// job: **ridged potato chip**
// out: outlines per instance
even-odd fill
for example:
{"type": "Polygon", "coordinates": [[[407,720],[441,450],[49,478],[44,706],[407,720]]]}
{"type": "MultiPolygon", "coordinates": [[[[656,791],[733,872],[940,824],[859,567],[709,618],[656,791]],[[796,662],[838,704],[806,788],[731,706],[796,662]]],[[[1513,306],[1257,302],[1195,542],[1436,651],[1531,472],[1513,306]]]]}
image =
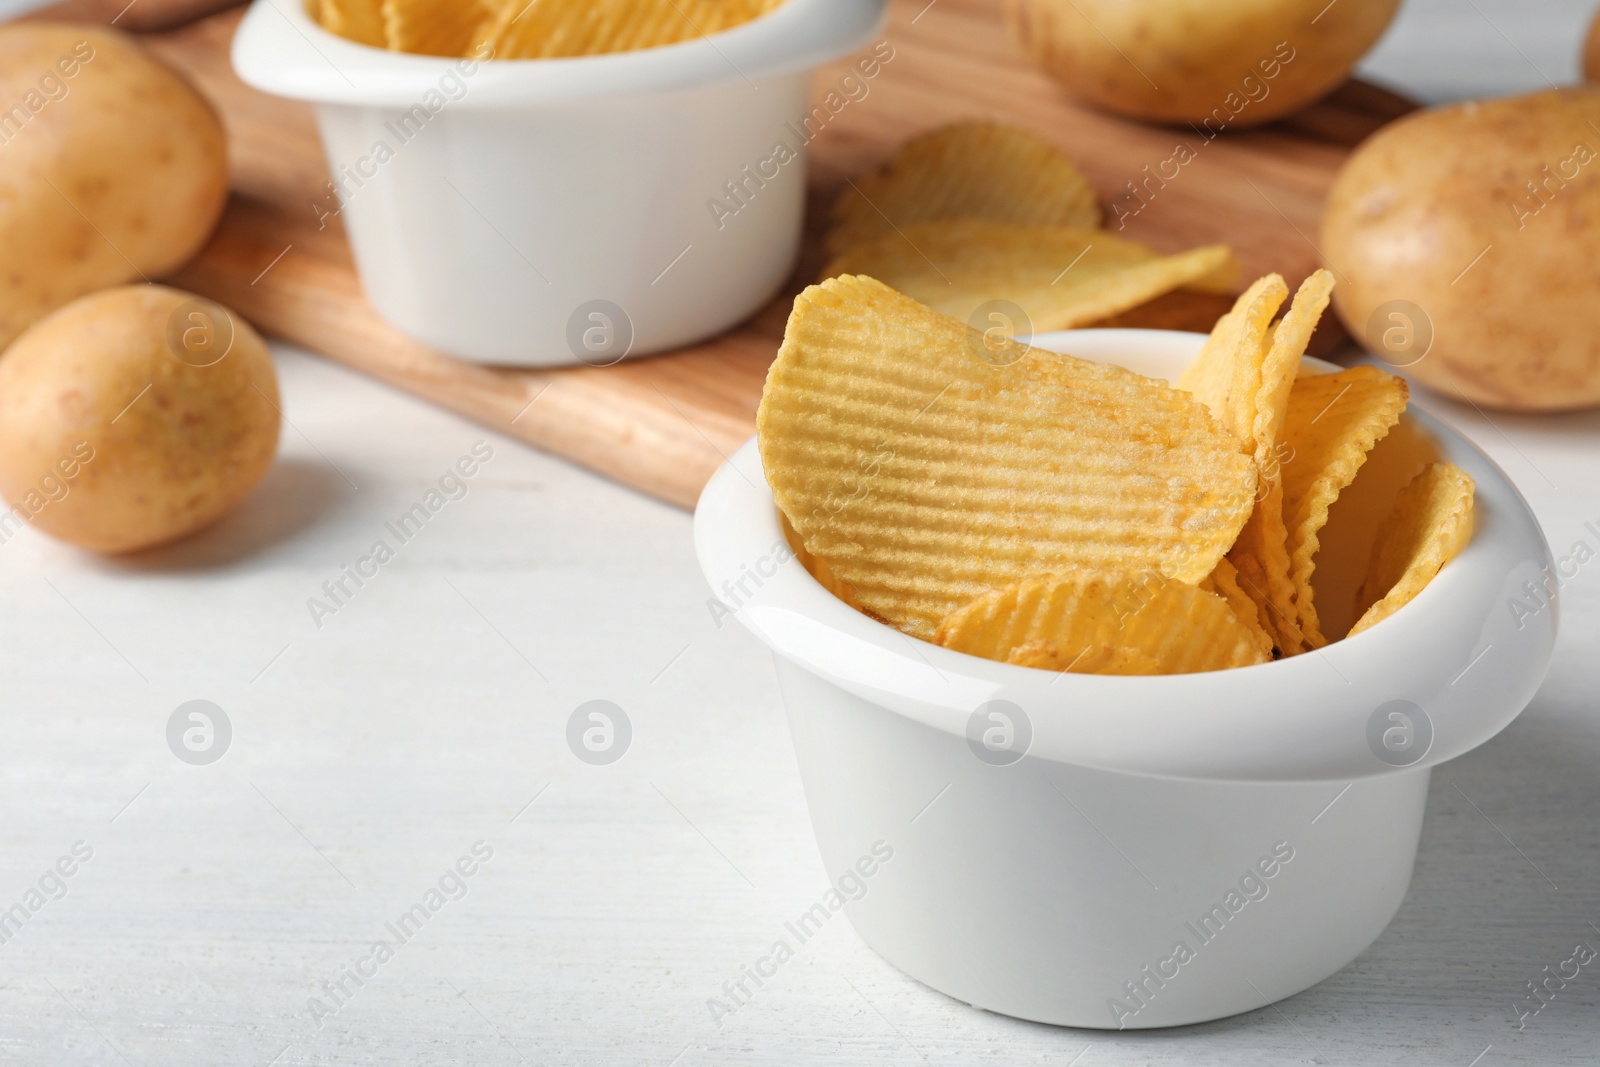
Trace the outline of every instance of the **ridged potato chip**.
{"type": "Polygon", "coordinates": [[[1100,226],[1101,214],[1091,186],[1073,161],[1049,142],[1028,131],[997,123],[972,121],[948,125],[910,139],[878,172],[845,186],[834,205],[832,226],[826,241],[829,256],[837,256],[853,246],[868,244],[905,227],[935,220],[974,219],[1017,224],[1091,229],[1100,226]]]}
{"type": "Polygon", "coordinates": [[[1294,655],[1312,647],[1291,573],[1282,471],[1287,444],[1283,441],[1291,393],[1309,343],[1328,305],[1334,282],[1331,272],[1320,269],[1305,279],[1295,294],[1291,307],[1274,329],[1271,343],[1261,367],[1252,428],[1252,440],[1261,490],[1256,509],[1229,558],[1262,584],[1281,655],[1294,655]]]}
{"type": "Polygon", "coordinates": [[[935,640],[947,648],[1005,662],[1015,653],[1029,665],[1048,664],[1059,670],[1072,670],[1085,656],[1102,669],[1107,655],[1099,649],[1125,649],[1154,661],[1158,673],[1171,674],[1218,670],[1264,662],[1271,658],[1220,595],[1152,573],[1115,576],[1082,573],[1033,577],[981,597],[948,616],[938,627],[935,640]]]}
{"type": "Polygon", "coordinates": [[[1219,320],[1194,363],[1176,380],[1176,387],[1192,392],[1237,436],[1256,464],[1258,491],[1256,506],[1229,555],[1237,585],[1256,605],[1260,625],[1281,653],[1289,656],[1303,649],[1295,619],[1282,514],[1282,494],[1277,471],[1277,422],[1269,416],[1276,403],[1286,406],[1288,382],[1280,382],[1282,364],[1274,359],[1272,373],[1266,373],[1267,363],[1278,347],[1268,344],[1271,320],[1289,293],[1280,275],[1272,274],[1258,280],[1238,298],[1232,311],[1219,320]]]}
{"type": "Polygon", "coordinates": [[[1260,367],[1251,438],[1259,466],[1266,468],[1273,465],[1271,458],[1282,438],[1287,420],[1289,400],[1294,382],[1299,378],[1303,359],[1312,337],[1329,303],[1334,284],[1333,274],[1320,268],[1305,279],[1295,294],[1290,309],[1274,328],[1271,344],[1260,367]]]}
{"type": "Polygon", "coordinates": [[[1379,529],[1370,563],[1357,599],[1358,620],[1349,632],[1352,636],[1389,617],[1412,600],[1469,541],[1473,529],[1475,481],[1465,472],[1448,463],[1435,463],[1424,469],[1400,492],[1394,508],[1379,529]]]}
{"type": "Polygon", "coordinates": [[[1287,546],[1300,631],[1311,648],[1326,644],[1314,603],[1311,583],[1321,528],[1327,523],[1329,508],[1355,477],[1372,447],[1397,423],[1408,401],[1408,387],[1404,380],[1371,366],[1358,366],[1341,372],[1298,379],[1291,388],[1284,438],[1292,455],[1282,466],[1283,511],[1288,531],[1287,546]]]}
{"type": "Polygon", "coordinates": [[[1288,656],[1304,651],[1306,646],[1294,604],[1293,587],[1290,581],[1281,483],[1274,479],[1264,483],[1255,507],[1227,557],[1235,567],[1239,586],[1258,607],[1258,618],[1272,638],[1273,644],[1281,655],[1288,656]]]}
{"type": "Polygon", "coordinates": [[[1289,292],[1280,274],[1271,274],[1258,279],[1236,301],[1231,311],[1217,322],[1195,360],[1174,382],[1175,387],[1192,393],[1225,426],[1239,438],[1247,450],[1254,451],[1254,419],[1269,326],[1289,292]]]}
{"type": "Polygon", "coordinates": [[[1237,569],[1225,556],[1210,576],[1198,585],[1201,589],[1215,593],[1223,598],[1252,637],[1261,653],[1271,659],[1276,644],[1274,634],[1264,616],[1264,606],[1248,595],[1241,587],[1237,569]]]}
{"type": "Polygon", "coordinates": [[[570,57],[646,49],[691,40],[736,27],[781,6],[782,0],[506,0],[498,15],[483,27],[473,45],[493,47],[496,58],[513,59],[570,57]]]}
{"type": "Polygon", "coordinates": [[[321,0],[313,14],[325,30],[355,42],[379,48],[387,48],[387,35],[379,0],[321,0]]]}
{"type": "Polygon", "coordinates": [[[465,56],[479,33],[497,13],[497,7],[481,0],[382,0],[381,9],[387,46],[391,50],[413,54],[443,56],[465,56]]]}
{"type": "Polygon", "coordinates": [[[908,634],[929,639],[945,616],[978,596],[1038,573],[1089,570],[1148,572],[1195,584],[1211,574],[1244,523],[1256,494],[1254,464],[1191,396],[1131,372],[1005,342],[990,348],[982,335],[869,278],[844,276],[810,287],[798,297],[757,413],[760,454],[776,501],[811,552],[854,589],[859,604],[908,634]]]}
{"type": "Polygon", "coordinates": [[[1045,332],[1082,326],[1129,310],[1176,289],[1187,287],[1230,293],[1237,282],[1238,264],[1229,248],[1218,244],[1167,257],[1100,231],[959,219],[909,224],[869,244],[854,247],[832,260],[823,276],[854,274],[871,276],[942,313],[965,322],[985,303],[1004,299],[1022,308],[1028,323],[1005,323],[1010,330],[1045,332]]]}
{"type": "Polygon", "coordinates": [[[806,549],[800,537],[786,516],[780,512],[780,522],[786,542],[804,568],[819,584],[836,598],[853,608],[861,610],[851,587],[836,576],[825,562],[818,559],[806,549]]]}
{"type": "Polygon", "coordinates": [[[1060,672],[1132,676],[1137,675],[1153,675],[1161,673],[1159,663],[1146,653],[1131,648],[1100,646],[1089,648],[1069,658],[1065,657],[1063,647],[1052,641],[1035,641],[1012,650],[1006,661],[1010,664],[1060,672]]]}
{"type": "Polygon", "coordinates": [[[1290,395],[1310,339],[1327,307],[1334,277],[1325,269],[1308,276],[1297,291],[1289,311],[1273,330],[1272,340],[1253,382],[1256,395],[1251,413],[1251,443],[1257,465],[1259,497],[1256,509],[1229,557],[1245,577],[1265,594],[1265,602],[1280,653],[1291,656],[1311,648],[1292,581],[1281,469],[1284,456],[1283,437],[1290,395]]]}

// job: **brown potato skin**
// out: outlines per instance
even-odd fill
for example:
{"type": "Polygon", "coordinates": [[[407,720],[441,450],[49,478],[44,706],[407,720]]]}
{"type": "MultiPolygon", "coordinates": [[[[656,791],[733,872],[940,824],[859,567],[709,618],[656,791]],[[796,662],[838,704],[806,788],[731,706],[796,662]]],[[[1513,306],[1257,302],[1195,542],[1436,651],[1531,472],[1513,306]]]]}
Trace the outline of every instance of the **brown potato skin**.
{"type": "Polygon", "coordinates": [[[1298,111],[1337,88],[1390,24],[1400,0],[1341,0],[1327,9],[1287,0],[1031,0],[1005,0],[1006,19],[1023,46],[1058,82],[1092,105],[1122,115],[1163,123],[1201,123],[1212,117],[1210,130],[1255,126],[1298,111]],[[1242,101],[1247,75],[1268,91],[1242,108],[1229,103],[1230,92],[1242,101]],[[1285,41],[1290,57],[1269,80],[1258,65],[1274,59],[1285,41]]]}
{"type": "Polygon", "coordinates": [[[230,313],[235,338],[226,356],[210,366],[194,366],[173,354],[167,343],[168,324],[175,312],[196,297],[165,287],[141,285],[118,288],[83,297],[32,326],[0,359],[0,496],[33,512],[31,523],[58,538],[103,553],[126,553],[181,538],[210,524],[241,502],[271,467],[278,443],[280,415],[276,372],[263,340],[239,317],[230,313]],[[26,494],[37,504],[51,474],[67,493],[33,511],[26,494]],[[93,455],[68,478],[61,460],[83,457],[87,448],[93,455]]]}
{"type": "Polygon", "coordinates": [[[1401,119],[1372,136],[1349,158],[1330,191],[1322,228],[1321,250],[1340,281],[1332,300],[1352,336],[1365,340],[1373,311],[1391,299],[1417,304],[1432,323],[1433,345],[1422,359],[1404,368],[1408,376],[1451,397],[1508,410],[1545,411],[1600,405],[1600,129],[1600,88],[1580,86],[1500,100],[1439,107],[1401,119]],[[1586,163],[1571,162],[1580,144],[1595,155],[1586,163]],[[1542,201],[1529,192],[1526,182],[1545,182],[1542,201]]]}
{"type": "Polygon", "coordinates": [[[228,195],[225,133],[216,112],[184,79],[115,30],[42,22],[0,26],[0,349],[49,311],[95,289],[161,276],[187,261],[200,249],[216,223],[228,195]]]}

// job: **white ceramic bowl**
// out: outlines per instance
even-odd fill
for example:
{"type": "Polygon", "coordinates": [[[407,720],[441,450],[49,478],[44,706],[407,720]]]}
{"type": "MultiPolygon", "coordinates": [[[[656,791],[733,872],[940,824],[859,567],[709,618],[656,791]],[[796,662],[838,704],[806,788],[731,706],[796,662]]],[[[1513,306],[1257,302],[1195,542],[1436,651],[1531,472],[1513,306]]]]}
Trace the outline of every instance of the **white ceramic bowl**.
{"type": "Polygon", "coordinates": [[[336,189],[305,209],[321,218],[342,212],[364,288],[379,314],[404,332],[435,348],[470,360],[523,365],[599,364],[692,343],[730,327],[763,305],[787,279],[798,250],[804,202],[806,142],[832,120],[830,111],[807,112],[811,71],[865,43],[883,22],[886,0],[791,0],[768,16],[711,37],[650,50],[564,59],[475,62],[392,53],[346,41],[319,28],[296,0],[255,0],[233,42],[233,65],[243,81],[266,92],[313,102],[336,189]]]}
{"type": "MultiPolygon", "coordinates": [[[[753,439],[709,482],[694,516],[698,559],[720,602],[773,651],[817,840],[828,871],[837,878],[879,845],[892,851],[845,909],[866,943],[915,979],[975,1006],[1035,1021],[1089,1027],[1153,1027],[1204,1021],[1259,1007],[1307,988],[1345,966],[1378,936],[1399,907],[1409,884],[1432,767],[1480,745],[1508,724],[1532,698],[1554,649],[1556,606],[1519,622],[1507,604],[1529,580],[1541,586],[1552,557],[1533,514],[1500,469],[1463,437],[1413,404],[1407,417],[1477,481],[1475,537],[1412,603],[1372,629],[1313,653],[1244,669],[1171,677],[1064,675],[987,661],[911,639],[847,607],[821,588],[788,552],[753,439]]],[[[1035,344],[1170,379],[1198,353],[1202,335],[1136,330],[1086,330],[1037,338],[1035,344]]]]}

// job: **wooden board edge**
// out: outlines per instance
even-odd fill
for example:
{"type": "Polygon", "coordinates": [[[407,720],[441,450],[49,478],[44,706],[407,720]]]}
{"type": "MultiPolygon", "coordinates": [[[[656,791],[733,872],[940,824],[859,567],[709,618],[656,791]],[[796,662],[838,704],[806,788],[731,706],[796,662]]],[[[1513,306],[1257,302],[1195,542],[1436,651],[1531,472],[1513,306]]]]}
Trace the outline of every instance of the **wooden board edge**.
{"type": "Polygon", "coordinates": [[[112,26],[133,33],[152,33],[181,27],[242,4],[247,0],[131,0],[59,0],[53,3],[31,11],[19,17],[18,21],[53,21],[112,26]]]}

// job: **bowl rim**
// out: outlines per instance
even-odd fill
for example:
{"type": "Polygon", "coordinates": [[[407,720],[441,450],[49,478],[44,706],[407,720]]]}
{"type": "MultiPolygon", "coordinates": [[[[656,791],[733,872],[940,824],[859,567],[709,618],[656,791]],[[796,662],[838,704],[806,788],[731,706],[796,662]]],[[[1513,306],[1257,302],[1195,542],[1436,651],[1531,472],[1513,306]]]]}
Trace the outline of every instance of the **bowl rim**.
{"type": "MultiPolygon", "coordinates": [[[[771,650],[861,698],[955,735],[969,736],[979,708],[991,700],[1007,700],[1023,708],[1033,734],[1027,757],[1140,775],[1235,782],[1346,780],[1434,766],[1480,745],[1512,721],[1537,691],[1554,650],[1557,603],[1524,620],[1501,607],[1529,578],[1540,584],[1554,565],[1551,551],[1532,511],[1505,473],[1468,439],[1413,399],[1407,413],[1432,436],[1445,457],[1476,478],[1478,525],[1471,543],[1411,603],[1377,626],[1311,653],[1255,666],[1201,674],[1147,677],[1060,674],[985,660],[911,638],[846,606],[816,582],[787,549],[753,437],[717,471],[702,494],[693,519],[697,556],[713,592],[712,613],[719,627],[729,614],[738,619],[771,650]],[[1400,765],[1381,757],[1368,738],[1373,721],[1394,700],[1411,701],[1432,734],[1420,757],[1400,765]],[[1456,685],[1473,670],[1471,685],[1456,685]]],[[[1171,330],[1069,330],[1034,338],[1034,345],[1127,365],[1148,375],[1157,364],[1173,375],[1197,352],[1206,335],[1171,330]]]]}
{"type": "Polygon", "coordinates": [[[880,30],[887,18],[887,0],[789,0],[777,9],[744,24],[694,40],[654,48],[592,56],[520,60],[482,60],[397,53],[347,40],[324,29],[309,16],[301,0],[253,0],[235,35],[231,55],[236,74],[250,86],[272,94],[327,104],[404,108],[418,104],[430,91],[439,93],[441,79],[470,77],[470,87],[448,104],[453,110],[483,110],[650,92],[703,89],[744,83],[757,88],[757,80],[813,69],[854,50],[880,30]]]}

